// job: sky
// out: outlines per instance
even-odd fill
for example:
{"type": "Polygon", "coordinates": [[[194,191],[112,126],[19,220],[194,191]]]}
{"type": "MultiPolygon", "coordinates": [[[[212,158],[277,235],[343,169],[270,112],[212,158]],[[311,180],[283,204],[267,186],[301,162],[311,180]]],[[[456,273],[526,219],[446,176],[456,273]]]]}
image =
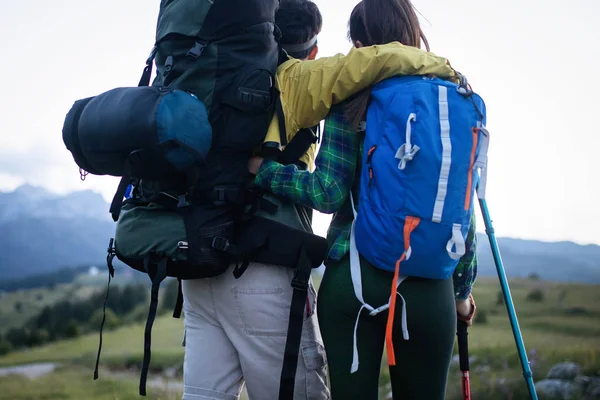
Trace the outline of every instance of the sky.
{"type": "MultiPolygon", "coordinates": [[[[413,0],[433,53],[448,58],[453,66],[468,78],[474,90],[483,97],[487,107],[487,125],[491,135],[487,195],[487,201],[497,235],[549,241],[570,240],[581,244],[600,243],[599,130],[597,120],[600,110],[600,80],[595,76],[600,65],[600,0],[572,0],[567,3],[557,0],[458,0],[443,2],[436,0],[413,0]]],[[[118,182],[118,178],[89,175],[82,183],[77,167],[62,140],[62,126],[66,114],[75,100],[99,94],[116,87],[137,85],[146,58],[152,46],[159,0],[52,1],[20,0],[2,2],[0,9],[0,39],[2,88],[0,95],[0,191],[9,191],[25,183],[42,186],[57,193],[92,189],[110,200],[118,182]]],[[[315,0],[323,15],[324,25],[318,40],[320,57],[348,52],[347,19],[358,0],[315,0]]],[[[325,235],[330,216],[317,214],[314,222],[315,232],[325,235]]],[[[480,216],[478,230],[484,230],[480,216]]]]}

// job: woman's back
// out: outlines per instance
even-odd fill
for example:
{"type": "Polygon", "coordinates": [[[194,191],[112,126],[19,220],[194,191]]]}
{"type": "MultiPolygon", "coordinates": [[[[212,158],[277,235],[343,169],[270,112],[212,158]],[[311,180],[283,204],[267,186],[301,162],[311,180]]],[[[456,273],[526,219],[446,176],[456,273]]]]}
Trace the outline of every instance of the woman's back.
{"type": "MultiPolygon", "coordinates": [[[[319,292],[319,318],[329,360],[333,396],[339,398],[376,398],[381,352],[386,341],[394,398],[411,399],[444,399],[446,382],[452,354],[457,321],[455,301],[469,296],[474,278],[474,248],[475,226],[472,215],[467,240],[467,248],[452,277],[445,279],[429,279],[414,277],[399,277],[398,270],[404,255],[396,263],[396,274],[386,271],[386,265],[372,265],[359,255],[355,242],[362,239],[362,248],[379,248],[382,242],[392,241],[391,236],[364,236],[354,239],[354,225],[360,197],[361,179],[373,179],[384,193],[392,181],[377,181],[373,174],[372,164],[365,165],[359,162],[354,171],[351,193],[339,213],[334,216],[328,236],[340,232],[333,243],[340,248],[335,261],[329,261],[319,292]],[[370,171],[361,171],[361,165],[370,171]],[[399,307],[394,306],[398,297],[399,307]],[[380,306],[389,305],[389,309],[380,306]]],[[[427,41],[420,28],[417,16],[408,0],[364,0],[353,9],[349,24],[349,36],[356,47],[398,41],[405,45],[419,47],[423,41],[429,51],[427,41]]],[[[339,114],[332,113],[326,121],[335,121],[338,130],[349,129],[356,132],[355,158],[371,163],[377,146],[368,145],[368,154],[364,153],[364,132],[357,132],[366,120],[372,91],[366,90],[344,105],[345,122],[341,121],[339,114]]],[[[374,222],[384,224],[389,217],[371,213],[369,218],[382,220],[374,222]]],[[[383,121],[368,122],[367,129],[382,128],[383,121]]],[[[372,191],[374,186],[363,183],[362,190],[372,191]]],[[[382,118],[384,114],[373,114],[371,118],[382,118]]],[[[392,251],[396,245],[385,249],[392,251]]],[[[410,116],[405,123],[410,124],[410,116]]],[[[366,210],[373,205],[368,203],[366,210]]]]}
{"type": "MultiPolygon", "coordinates": [[[[351,269],[352,248],[352,230],[355,220],[352,199],[359,205],[364,133],[359,131],[369,105],[370,91],[366,90],[332,109],[326,120],[322,143],[317,157],[315,172],[301,171],[269,161],[262,164],[256,177],[255,184],[291,200],[327,213],[335,213],[328,232],[329,249],[324,276],[320,286],[317,303],[319,322],[328,358],[332,397],[336,399],[357,398],[369,400],[378,398],[381,361],[386,335],[393,346],[393,357],[397,359],[396,365],[389,368],[394,398],[411,399],[444,399],[446,380],[453,351],[457,319],[455,301],[461,301],[469,296],[475,276],[474,243],[475,225],[471,223],[466,251],[452,277],[444,279],[405,278],[398,287],[398,304],[389,319],[386,306],[377,312],[374,308],[388,304],[395,274],[372,265],[361,257],[358,271],[351,269]]],[[[417,15],[408,0],[364,0],[353,9],[349,24],[349,36],[356,47],[400,41],[403,45],[420,47],[422,41],[428,45],[419,27],[417,15]]]]}

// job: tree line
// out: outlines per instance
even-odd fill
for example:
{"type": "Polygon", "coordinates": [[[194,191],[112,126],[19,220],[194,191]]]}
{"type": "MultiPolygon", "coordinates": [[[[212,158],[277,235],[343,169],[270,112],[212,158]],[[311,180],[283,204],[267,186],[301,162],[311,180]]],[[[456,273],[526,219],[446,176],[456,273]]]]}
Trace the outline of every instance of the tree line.
{"type": "MultiPolygon", "coordinates": [[[[0,355],[5,354],[13,350],[37,346],[63,339],[69,339],[99,329],[103,315],[103,307],[106,294],[105,290],[100,290],[85,299],[64,299],[56,303],[43,308],[40,313],[30,319],[21,328],[13,328],[0,338],[0,355]]],[[[136,283],[120,287],[115,285],[110,287],[109,297],[106,301],[106,313],[104,329],[110,330],[128,323],[145,321],[148,311],[150,288],[148,284],[136,283]]],[[[160,308],[161,314],[172,310],[175,304],[177,293],[177,280],[170,279],[163,284],[160,308]]]]}
{"type": "Polygon", "coordinates": [[[45,273],[38,274],[24,278],[8,280],[0,282],[0,291],[10,292],[19,290],[23,290],[46,287],[47,288],[52,288],[60,284],[70,283],[78,276],[85,273],[89,270],[89,266],[80,266],[71,268],[67,267],[45,273]]]}

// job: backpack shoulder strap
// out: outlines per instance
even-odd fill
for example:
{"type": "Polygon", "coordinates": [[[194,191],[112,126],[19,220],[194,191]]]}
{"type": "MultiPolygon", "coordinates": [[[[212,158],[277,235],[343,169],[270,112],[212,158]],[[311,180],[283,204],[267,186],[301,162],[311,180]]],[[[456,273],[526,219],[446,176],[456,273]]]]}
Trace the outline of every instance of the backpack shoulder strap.
{"type": "Polygon", "coordinates": [[[286,165],[297,162],[308,150],[312,144],[316,143],[318,139],[316,132],[318,128],[318,125],[312,128],[304,128],[297,132],[296,134],[281,153],[277,161],[282,164],[286,165]]]}
{"type": "Polygon", "coordinates": [[[280,145],[285,146],[288,144],[286,131],[285,117],[281,100],[281,95],[279,91],[277,91],[275,101],[275,113],[277,117],[280,137],[280,145]]]}

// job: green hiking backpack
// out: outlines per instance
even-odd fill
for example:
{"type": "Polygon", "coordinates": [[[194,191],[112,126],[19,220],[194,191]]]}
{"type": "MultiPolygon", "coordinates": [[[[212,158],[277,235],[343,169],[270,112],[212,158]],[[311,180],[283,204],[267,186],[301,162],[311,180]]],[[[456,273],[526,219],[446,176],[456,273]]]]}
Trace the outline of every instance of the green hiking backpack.
{"type": "MultiPolygon", "coordinates": [[[[261,148],[274,113],[283,121],[278,92],[274,85],[277,66],[288,58],[278,43],[279,34],[273,19],[279,0],[161,0],[154,47],[148,59],[138,86],[116,88],[96,96],[76,101],[66,116],[63,128],[63,140],[83,174],[110,175],[122,178],[109,209],[117,225],[114,239],[110,239],[107,260],[110,278],[114,277],[113,257],[148,275],[152,283],[150,308],[146,325],[143,361],[140,382],[140,394],[145,396],[150,357],[151,328],[157,311],[159,286],[166,277],[181,279],[200,279],[223,274],[231,264],[239,264],[234,273],[239,277],[251,261],[295,268],[294,289],[279,398],[292,398],[307,288],[311,270],[321,265],[327,248],[326,239],[312,234],[305,224],[295,225],[291,222],[299,207],[287,205],[254,189],[247,167],[249,157],[261,148]],[[287,224],[281,222],[281,215],[292,215],[287,224]],[[157,76],[152,80],[153,64],[157,76]]],[[[316,139],[312,130],[303,130],[288,143],[283,129],[280,142],[286,149],[273,157],[285,164],[298,160],[316,139]]],[[[182,306],[181,290],[173,316],[179,317],[182,306]]],[[[98,364],[102,341],[101,339],[93,378],[98,379],[98,364]]]]}

